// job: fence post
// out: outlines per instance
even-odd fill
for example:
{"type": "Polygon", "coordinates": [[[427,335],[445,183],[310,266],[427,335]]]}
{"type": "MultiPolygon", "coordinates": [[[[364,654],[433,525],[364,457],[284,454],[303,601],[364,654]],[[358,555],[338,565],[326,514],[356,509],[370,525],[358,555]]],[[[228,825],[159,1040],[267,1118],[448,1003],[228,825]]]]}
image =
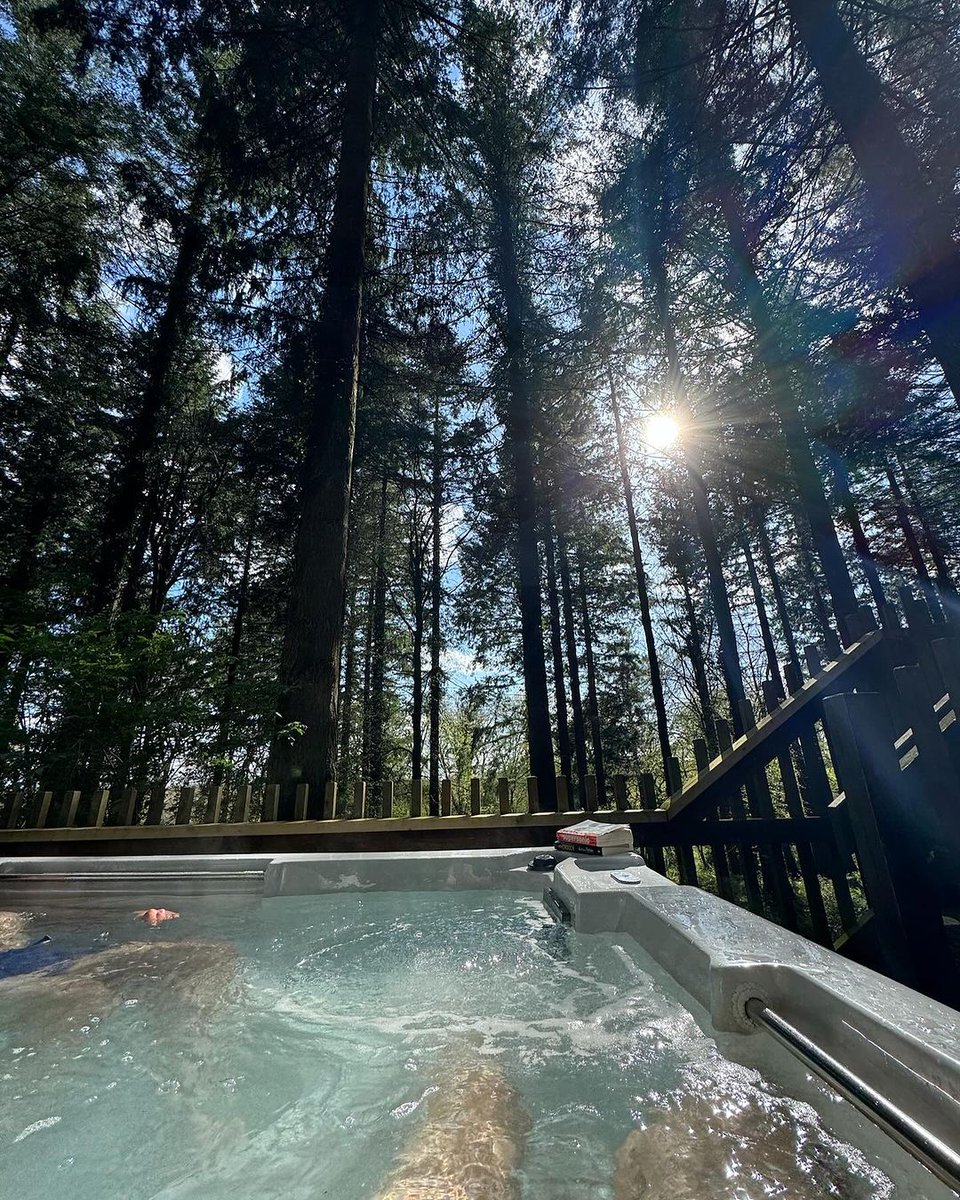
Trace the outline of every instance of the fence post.
{"type": "Polygon", "coordinates": [[[150,788],[146,822],[150,825],[160,825],[166,800],[166,786],[155,782],[150,788]]]}
{"type": "Polygon", "coordinates": [[[816,644],[810,644],[803,647],[803,654],[808,672],[811,678],[822,672],[824,666],[820,649],[816,644]]]}
{"type": "Polygon", "coordinates": [[[527,811],[530,813],[538,813],[540,810],[538,780],[536,776],[531,775],[526,778],[527,802],[527,811]]]}
{"type": "Polygon", "coordinates": [[[510,790],[510,782],[508,778],[500,777],[497,782],[497,788],[499,811],[502,815],[512,812],[512,808],[510,790]]]}
{"type": "MultiPolygon", "coordinates": [[[[776,904],[780,923],[793,931],[798,928],[795,898],[786,868],[782,846],[772,844],[760,850],[761,871],[776,904]]],[[[760,766],[748,775],[746,787],[754,817],[774,818],[775,812],[765,766],[760,766]]],[[[742,700],[740,706],[741,721],[746,735],[756,728],[756,718],[750,701],[742,700]]]]}
{"type": "MultiPolygon", "coordinates": [[[[710,843],[710,850],[714,865],[718,891],[723,898],[731,900],[734,894],[732,884],[729,862],[725,847],[721,842],[710,843]]],[[[709,750],[704,738],[695,738],[693,744],[694,755],[699,778],[709,770],[710,763],[709,750]]]]}
{"type": "MultiPolygon", "coordinates": [[[[651,772],[641,772],[638,777],[639,793],[639,809],[650,811],[657,808],[657,799],[655,778],[651,772]]],[[[666,866],[662,848],[658,846],[643,847],[653,869],[664,875],[666,874],[666,866]]]]}
{"type": "Polygon", "coordinates": [[[410,809],[410,816],[418,818],[422,816],[424,791],[424,780],[421,778],[411,780],[410,809]]]}
{"type": "Polygon", "coordinates": [[[858,921],[846,872],[849,868],[850,858],[844,847],[846,839],[837,830],[838,823],[844,834],[849,830],[848,816],[833,810],[833,797],[816,726],[812,725],[801,732],[799,739],[803,792],[807,806],[814,814],[830,820],[834,828],[834,840],[832,844],[820,843],[815,853],[815,858],[827,859],[821,865],[818,873],[828,875],[831,880],[842,926],[846,930],[853,929],[858,921]]]}
{"type": "MultiPolygon", "coordinates": [[[[692,845],[678,844],[674,845],[681,883],[693,886],[697,886],[698,880],[696,862],[692,845]]],[[[665,766],[665,780],[668,800],[682,791],[682,777],[679,759],[671,754],[667,760],[665,766]]]]}
{"type": "Polygon", "coordinates": [[[556,786],[557,812],[566,812],[570,810],[569,782],[566,776],[560,775],[556,775],[556,786]]]}
{"type": "Polygon", "coordinates": [[[824,629],[823,636],[824,649],[829,656],[830,661],[836,660],[842,652],[843,647],[837,633],[830,627],[824,629]]]}
{"type": "Polygon", "coordinates": [[[393,817],[394,792],[394,785],[393,781],[384,781],[381,785],[381,810],[380,817],[388,819],[393,817]]]}
{"type": "Polygon", "coordinates": [[[956,973],[944,935],[939,900],[926,868],[924,842],[918,838],[915,821],[918,777],[911,767],[901,771],[889,710],[881,695],[860,693],[831,696],[824,701],[824,714],[830,733],[838,777],[844,792],[864,886],[878,926],[875,943],[886,972],[952,1004],[956,998],[956,973]]]}
{"type": "Polygon", "coordinates": [[[324,786],[324,793],[322,805],[322,812],[321,819],[326,820],[332,820],[336,818],[338,806],[338,783],[334,780],[327,780],[324,786]]]}
{"type": "Polygon", "coordinates": [[[176,825],[189,825],[191,821],[197,792],[196,786],[181,786],[175,820],[176,825]]]}
{"type": "Polygon", "coordinates": [[[252,801],[252,785],[241,785],[238,789],[237,799],[234,807],[235,819],[240,823],[248,823],[250,820],[250,816],[252,801]]]}
{"type": "Polygon", "coordinates": [[[64,793],[60,815],[60,827],[65,828],[69,828],[74,825],[81,797],[81,793],[76,790],[69,790],[64,793]]]}
{"type": "Polygon", "coordinates": [[[24,803],[26,795],[25,791],[21,789],[14,794],[10,808],[7,817],[6,825],[7,829],[14,829],[18,828],[19,819],[24,803]]]}
{"type": "Polygon", "coordinates": [[[908,628],[912,634],[928,634],[934,623],[930,609],[924,599],[918,598],[914,596],[909,586],[903,586],[897,590],[908,628]]]}
{"type": "Polygon", "coordinates": [[[94,827],[98,828],[104,825],[109,804],[110,794],[110,789],[99,789],[93,793],[89,812],[90,824],[94,827]]]}
{"type": "Polygon", "coordinates": [[[627,791],[627,783],[626,776],[622,774],[617,774],[612,776],[612,786],[615,808],[619,811],[626,811],[629,807],[627,791]]]}
{"type": "Polygon", "coordinates": [[[280,796],[280,785],[276,784],[267,784],[264,788],[264,795],[261,819],[262,822],[275,822],[278,817],[278,812],[280,796]]]}
{"type": "MultiPolygon", "coordinates": [[[[759,915],[764,915],[763,895],[753,847],[745,841],[739,841],[736,848],[740,875],[743,880],[747,895],[748,908],[759,915]]],[[[729,722],[722,718],[717,718],[715,722],[719,749],[721,757],[729,752],[733,746],[729,722]]],[[[746,821],[747,815],[741,789],[735,786],[731,789],[729,804],[733,817],[740,821],[746,821]]]]}
{"type": "Polygon", "coordinates": [[[481,812],[481,780],[477,777],[470,778],[470,811],[472,816],[478,816],[481,812]]]}
{"type": "Polygon", "coordinates": [[[851,645],[862,640],[867,634],[876,630],[877,624],[871,609],[865,606],[861,606],[848,615],[846,619],[847,645],[851,645]]]}
{"type": "Polygon", "coordinates": [[[353,802],[351,815],[353,819],[360,819],[364,818],[366,809],[366,800],[367,784],[365,780],[359,779],[354,782],[353,797],[353,802]]]}
{"type": "Polygon", "coordinates": [[[306,783],[301,783],[296,785],[294,799],[294,806],[293,819],[296,821],[303,821],[307,819],[308,808],[310,793],[310,786],[306,783]]]}
{"type": "MultiPolygon", "coordinates": [[[[815,939],[825,946],[832,946],[832,937],[825,907],[814,853],[810,843],[796,842],[796,852],[815,939]]],[[[789,746],[777,756],[786,807],[790,817],[804,819],[804,813],[800,790],[789,746]]],[[[770,681],[764,681],[762,688],[767,710],[772,713],[779,706],[780,700],[777,690],[770,681]]]]}
{"type": "Polygon", "coordinates": [[[53,798],[53,791],[43,791],[38,798],[38,806],[35,827],[39,829],[46,827],[53,798]]]}
{"type": "MultiPolygon", "coordinates": [[[[936,692],[932,700],[939,700],[944,693],[949,690],[949,686],[941,671],[940,663],[933,646],[934,640],[941,640],[944,629],[942,625],[934,625],[927,605],[921,600],[913,600],[908,598],[903,601],[907,617],[908,635],[911,650],[925,678],[931,693],[936,692]]],[[[913,712],[907,709],[901,713],[905,723],[910,721],[913,712]]]]}
{"type": "Polygon", "coordinates": [[[795,664],[788,662],[783,665],[784,677],[789,695],[792,695],[801,690],[804,681],[801,672],[795,664]]]}
{"type": "Polygon", "coordinates": [[[209,788],[207,801],[203,821],[204,824],[219,824],[221,817],[221,811],[223,792],[223,787],[220,785],[213,785],[209,788]]]}
{"type": "Polygon", "coordinates": [[[449,778],[441,779],[440,788],[440,815],[447,817],[452,815],[452,784],[449,778]]]}
{"type": "Polygon", "coordinates": [[[128,786],[122,791],[117,819],[117,824],[124,827],[130,827],[134,825],[137,808],[138,793],[136,787],[128,786]]]}

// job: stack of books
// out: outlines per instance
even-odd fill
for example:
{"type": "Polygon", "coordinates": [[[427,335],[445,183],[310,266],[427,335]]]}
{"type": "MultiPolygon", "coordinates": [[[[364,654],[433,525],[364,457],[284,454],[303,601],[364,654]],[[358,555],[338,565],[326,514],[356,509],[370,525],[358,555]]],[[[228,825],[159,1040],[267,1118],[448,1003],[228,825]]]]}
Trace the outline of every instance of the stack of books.
{"type": "Polygon", "coordinates": [[[574,854],[612,856],[632,853],[634,848],[632,832],[629,825],[609,823],[586,820],[558,830],[555,843],[555,850],[574,854]]]}

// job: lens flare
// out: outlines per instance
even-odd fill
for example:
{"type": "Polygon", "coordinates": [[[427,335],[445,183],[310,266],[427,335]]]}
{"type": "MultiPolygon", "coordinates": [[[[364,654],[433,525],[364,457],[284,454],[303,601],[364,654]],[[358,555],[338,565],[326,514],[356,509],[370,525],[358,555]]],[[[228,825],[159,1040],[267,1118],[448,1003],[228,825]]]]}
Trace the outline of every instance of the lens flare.
{"type": "Polygon", "coordinates": [[[645,439],[652,448],[659,450],[666,450],[675,444],[679,439],[681,432],[681,426],[675,416],[668,412],[659,412],[648,417],[645,423],[644,434],[645,439]]]}

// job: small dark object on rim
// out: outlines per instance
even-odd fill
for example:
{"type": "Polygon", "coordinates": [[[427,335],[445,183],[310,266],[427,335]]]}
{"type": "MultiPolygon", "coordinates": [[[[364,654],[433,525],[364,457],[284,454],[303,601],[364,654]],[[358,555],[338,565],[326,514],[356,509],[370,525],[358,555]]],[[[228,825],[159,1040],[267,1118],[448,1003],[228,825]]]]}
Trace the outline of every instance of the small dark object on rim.
{"type": "Polygon", "coordinates": [[[549,854],[538,854],[528,864],[527,869],[531,871],[542,872],[552,871],[559,861],[555,855],[549,854]]]}

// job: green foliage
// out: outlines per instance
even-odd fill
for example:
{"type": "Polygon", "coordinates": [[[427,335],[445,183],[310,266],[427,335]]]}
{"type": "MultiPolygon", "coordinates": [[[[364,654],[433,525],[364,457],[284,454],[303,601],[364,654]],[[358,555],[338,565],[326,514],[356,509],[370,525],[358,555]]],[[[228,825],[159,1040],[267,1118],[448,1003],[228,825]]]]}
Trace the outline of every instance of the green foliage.
{"type": "MultiPolygon", "coordinates": [[[[388,5],[381,46],[360,345],[339,711],[339,778],[450,778],[457,811],[466,811],[474,775],[490,808],[502,776],[520,789],[529,770],[518,579],[517,380],[526,390],[544,645],[555,751],[582,736],[586,772],[663,775],[652,680],[659,668],[672,748],[691,777],[693,742],[729,713],[708,571],[682,447],[653,448],[644,430],[652,411],[679,411],[701,468],[749,699],[770,675],[744,549],[755,557],[778,660],[831,632],[824,581],[771,401],[770,342],[776,341],[860,599],[870,599],[851,511],[889,592],[925,571],[949,598],[958,557],[957,414],[929,346],[904,296],[891,287],[852,160],[809,75],[783,53],[791,35],[779,11],[761,18],[747,6],[607,0],[570,14],[565,5],[388,5]],[[757,330],[723,209],[732,166],[771,330],[757,330]],[[648,655],[610,389],[618,391],[657,661],[648,655]],[[570,596],[547,572],[547,545],[571,575],[570,596]],[[574,711],[572,674],[579,673],[582,717],[574,711]],[[591,737],[590,683],[596,696],[597,738],[591,737]]],[[[337,247],[329,242],[353,12],[345,3],[17,3],[0,17],[0,744],[7,782],[60,787],[159,780],[231,784],[263,777],[270,742],[303,740],[305,724],[278,720],[281,661],[311,399],[326,368],[315,331],[337,247]]],[[[956,21],[948,14],[843,7],[930,173],[953,188],[957,164],[956,21]]]]}

